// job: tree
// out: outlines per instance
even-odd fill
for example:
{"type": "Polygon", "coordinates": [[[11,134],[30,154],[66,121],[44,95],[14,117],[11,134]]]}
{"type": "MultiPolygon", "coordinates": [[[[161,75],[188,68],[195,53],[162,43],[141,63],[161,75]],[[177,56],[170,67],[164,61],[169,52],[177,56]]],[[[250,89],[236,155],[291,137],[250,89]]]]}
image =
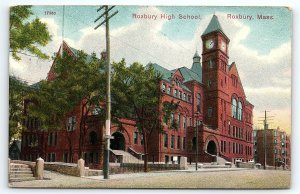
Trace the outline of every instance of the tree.
{"type": "Polygon", "coordinates": [[[21,122],[23,118],[23,102],[24,98],[28,92],[28,85],[25,83],[12,76],[9,76],[9,127],[9,142],[13,139],[19,139],[21,136],[22,129],[21,124],[21,122]]]}
{"type": "MultiPolygon", "coordinates": [[[[70,112],[74,110],[75,107],[80,107],[80,115],[79,128],[80,132],[79,137],[79,157],[82,156],[84,141],[87,129],[86,122],[87,117],[90,110],[93,105],[99,105],[104,100],[105,78],[103,68],[103,61],[96,58],[95,54],[88,55],[81,51],[78,51],[74,56],[64,53],[62,57],[58,55],[55,59],[55,63],[53,66],[52,70],[55,74],[55,79],[42,81],[39,89],[35,96],[38,102],[38,106],[33,106],[29,112],[32,115],[41,119],[44,128],[48,129],[48,131],[53,130],[67,129],[67,122],[66,122],[70,112]]],[[[70,129],[68,139],[70,147],[70,153],[72,153],[72,140],[74,140],[73,131],[70,129]]]]}
{"type": "Polygon", "coordinates": [[[49,58],[46,54],[41,51],[39,47],[46,46],[51,39],[51,37],[48,31],[46,24],[41,22],[38,18],[31,20],[30,21],[30,17],[34,14],[31,10],[31,6],[14,6],[10,8],[10,24],[9,28],[10,36],[9,40],[10,44],[10,53],[12,53],[12,57],[17,60],[21,60],[19,54],[29,55],[32,54],[37,57],[43,59],[47,59],[49,58]]]}
{"type": "Polygon", "coordinates": [[[161,112],[167,110],[174,109],[173,105],[168,107],[170,108],[162,109],[160,101],[160,83],[162,76],[155,71],[151,65],[145,67],[138,63],[134,63],[127,68],[124,58],[120,63],[114,63],[113,66],[114,71],[112,77],[112,97],[115,103],[113,107],[112,113],[115,117],[122,118],[127,118],[133,120],[139,132],[143,136],[144,156],[144,171],[148,172],[148,150],[151,137],[154,132],[162,132],[161,112]]]}

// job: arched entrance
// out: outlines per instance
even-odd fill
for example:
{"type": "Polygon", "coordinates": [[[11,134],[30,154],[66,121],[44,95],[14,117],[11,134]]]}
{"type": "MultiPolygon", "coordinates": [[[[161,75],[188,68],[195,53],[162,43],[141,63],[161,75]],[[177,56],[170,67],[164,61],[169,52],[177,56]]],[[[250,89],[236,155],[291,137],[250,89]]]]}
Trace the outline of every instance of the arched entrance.
{"type": "Polygon", "coordinates": [[[125,139],[122,133],[118,132],[116,132],[112,134],[113,138],[113,139],[110,140],[110,148],[113,150],[125,150],[125,139]]]}
{"type": "Polygon", "coordinates": [[[217,155],[217,150],[216,143],[212,140],[208,142],[210,143],[207,144],[207,151],[208,153],[213,155],[217,155]]]}

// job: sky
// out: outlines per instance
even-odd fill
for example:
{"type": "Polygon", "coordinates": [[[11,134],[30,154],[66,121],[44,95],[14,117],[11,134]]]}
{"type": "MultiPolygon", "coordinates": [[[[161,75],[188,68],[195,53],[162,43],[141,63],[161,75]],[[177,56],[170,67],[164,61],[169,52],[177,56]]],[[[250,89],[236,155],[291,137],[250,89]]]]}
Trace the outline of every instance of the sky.
{"type": "MultiPolygon", "coordinates": [[[[117,6],[111,11],[119,10],[118,14],[112,18],[110,23],[111,45],[111,60],[120,61],[123,57],[129,65],[136,61],[144,64],[155,62],[168,69],[173,69],[184,66],[191,67],[192,63],[192,58],[196,50],[202,54],[202,46],[201,35],[207,26],[213,14],[217,15],[224,31],[230,40],[229,47],[229,63],[235,62],[248,100],[254,105],[254,128],[263,128],[261,120],[264,115],[263,110],[269,110],[268,115],[272,116],[269,126],[273,128],[279,127],[290,133],[291,127],[291,33],[292,27],[291,12],[285,7],[196,7],[189,6],[180,7],[138,6],[117,6]],[[175,19],[139,19],[133,18],[133,14],[142,15],[157,15],[159,18],[161,14],[175,15],[175,19]],[[252,16],[253,20],[241,19],[228,19],[227,14],[247,16],[252,16]],[[256,20],[257,14],[269,15],[275,18],[271,20],[256,20]],[[199,17],[201,19],[179,19],[179,14],[199,17]]],[[[95,52],[99,57],[99,53],[105,49],[105,28],[101,27],[94,31],[94,27],[101,22],[94,23],[94,20],[101,14],[95,10],[100,6],[34,6],[32,19],[37,17],[47,24],[53,40],[42,50],[52,57],[57,50],[63,39],[72,47],[83,50],[88,53],[95,52]]],[[[34,57],[22,56],[22,60],[17,62],[10,57],[9,73],[32,84],[46,77],[53,60],[41,60],[34,57]]]]}

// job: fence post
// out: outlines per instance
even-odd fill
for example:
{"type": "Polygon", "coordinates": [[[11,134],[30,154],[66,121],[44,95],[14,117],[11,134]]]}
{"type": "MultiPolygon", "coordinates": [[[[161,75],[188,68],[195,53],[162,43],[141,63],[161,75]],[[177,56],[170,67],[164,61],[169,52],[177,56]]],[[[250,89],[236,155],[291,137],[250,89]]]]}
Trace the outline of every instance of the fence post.
{"type": "Polygon", "coordinates": [[[85,168],[84,164],[85,162],[82,158],[78,160],[78,164],[77,168],[78,166],[79,177],[84,177],[85,173],[85,168]]]}
{"type": "Polygon", "coordinates": [[[40,156],[36,161],[36,175],[37,179],[42,180],[44,177],[44,161],[40,156]]]}

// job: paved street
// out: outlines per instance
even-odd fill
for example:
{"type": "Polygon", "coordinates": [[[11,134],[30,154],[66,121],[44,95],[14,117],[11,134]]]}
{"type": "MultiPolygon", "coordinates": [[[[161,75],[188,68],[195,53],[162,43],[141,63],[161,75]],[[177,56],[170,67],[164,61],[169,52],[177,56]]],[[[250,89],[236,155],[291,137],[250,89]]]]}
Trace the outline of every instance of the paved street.
{"type": "Polygon", "coordinates": [[[57,173],[46,171],[45,175],[48,180],[40,180],[21,182],[15,182],[10,184],[11,187],[37,187],[60,188],[62,187],[67,188],[289,188],[291,171],[273,170],[255,170],[233,169],[200,169],[198,172],[194,171],[169,171],[145,173],[125,174],[111,175],[109,180],[104,180],[103,177],[88,177],[82,178],[62,175],[57,173]]]}

